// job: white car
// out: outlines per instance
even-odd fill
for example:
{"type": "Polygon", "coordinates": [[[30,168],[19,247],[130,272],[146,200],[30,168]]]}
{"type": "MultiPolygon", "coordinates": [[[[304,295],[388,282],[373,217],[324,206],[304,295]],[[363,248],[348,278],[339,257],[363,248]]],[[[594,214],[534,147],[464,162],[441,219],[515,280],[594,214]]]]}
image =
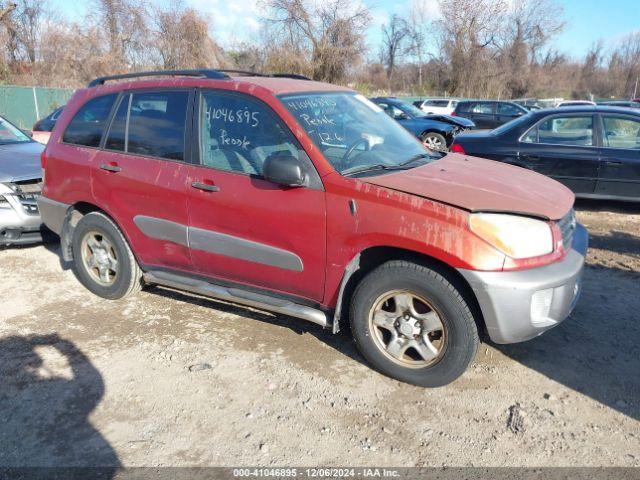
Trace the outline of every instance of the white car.
{"type": "Polygon", "coordinates": [[[415,106],[419,108],[423,111],[428,114],[439,114],[450,115],[455,109],[458,103],[458,100],[445,98],[439,99],[433,98],[431,99],[421,100],[413,103],[415,106]]]}
{"type": "Polygon", "coordinates": [[[568,101],[563,101],[557,104],[556,107],[561,107],[582,106],[586,106],[591,105],[595,107],[596,103],[591,101],[585,100],[566,100],[568,101]]]}

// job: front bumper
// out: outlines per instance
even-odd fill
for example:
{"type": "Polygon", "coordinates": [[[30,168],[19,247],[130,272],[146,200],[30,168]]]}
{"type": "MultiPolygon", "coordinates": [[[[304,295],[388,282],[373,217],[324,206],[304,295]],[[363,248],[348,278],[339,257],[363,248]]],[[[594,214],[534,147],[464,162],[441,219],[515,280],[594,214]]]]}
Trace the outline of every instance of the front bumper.
{"type": "Polygon", "coordinates": [[[0,246],[37,243],[42,241],[42,221],[38,214],[26,214],[19,202],[11,197],[7,195],[11,208],[4,208],[0,209],[0,246]]]}
{"type": "Polygon", "coordinates": [[[509,272],[483,272],[460,269],[461,273],[469,283],[475,294],[483,315],[488,334],[492,341],[501,344],[514,343],[528,340],[537,336],[557,325],[569,316],[580,296],[582,271],[588,246],[588,233],[582,225],[577,225],[574,233],[572,248],[562,261],[543,267],[526,270],[509,272]]]}

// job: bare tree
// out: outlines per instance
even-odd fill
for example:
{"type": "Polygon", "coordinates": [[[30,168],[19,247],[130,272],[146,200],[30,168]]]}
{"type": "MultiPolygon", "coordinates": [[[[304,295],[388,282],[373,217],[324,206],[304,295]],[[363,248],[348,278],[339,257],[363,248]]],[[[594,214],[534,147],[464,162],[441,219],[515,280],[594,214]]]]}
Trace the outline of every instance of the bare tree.
{"type": "Polygon", "coordinates": [[[349,67],[361,59],[364,48],[364,32],[370,21],[370,12],[360,4],[347,5],[340,0],[327,0],[323,2],[312,0],[267,0],[266,5],[270,11],[271,17],[266,21],[269,27],[276,30],[274,35],[282,44],[295,45],[298,51],[306,53],[313,78],[326,81],[338,81],[344,78],[349,67]]]}
{"type": "Polygon", "coordinates": [[[406,43],[409,37],[410,31],[406,21],[401,17],[396,14],[393,14],[388,24],[382,25],[382,57],[387,69],[387,79],[391,81],[396,63],[406,53],[406,43]]]}
{"type": "Polygon", "coordinates": [[[209,21],[193,9],[186,9],[182,11],[157,11],[153,22],[155,26],[153,48],[157,51],[161,61],[161,67],[167,69],[218,67],[230,66],[224,56],[221,49],[209,35],[209,21]]]}

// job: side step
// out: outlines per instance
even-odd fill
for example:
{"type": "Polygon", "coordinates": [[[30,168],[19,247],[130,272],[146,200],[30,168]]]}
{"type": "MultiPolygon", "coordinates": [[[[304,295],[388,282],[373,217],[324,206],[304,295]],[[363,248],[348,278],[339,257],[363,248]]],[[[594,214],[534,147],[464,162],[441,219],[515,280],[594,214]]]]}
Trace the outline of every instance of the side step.
{"type": "Polygon", "coordinates": [[[328,326],[328,319],[326,313],[321,310],[298,304],[287,300],[247,291],[241,289],[221,286],[201,280],[161,271],[147,271],[143,276],[145,282],[194,293],[243,305],[249,306],[306,320],[324,327],[328,326]]]}

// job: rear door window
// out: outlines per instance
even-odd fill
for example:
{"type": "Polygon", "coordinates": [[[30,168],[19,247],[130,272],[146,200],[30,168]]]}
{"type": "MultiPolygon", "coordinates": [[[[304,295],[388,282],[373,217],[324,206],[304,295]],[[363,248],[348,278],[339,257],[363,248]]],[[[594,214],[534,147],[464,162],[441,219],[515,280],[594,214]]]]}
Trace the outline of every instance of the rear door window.
{"type": "Polygon", "coordinates": [[[127,133],[126,152],[136,154],[181,161],[185,160],[186,128],[187,113],[190,93],[187,91],[149,92],[133,93],[131,97],[127,133]]]}
{"type": "Polygon", "coordinates": [[[63,142],[76,145],[92,147],[99,147],[112,108],[118,94],[112,94],[94,98],[89,101],[78,111],[69,124],[66,129],[62,139],[63,142]]]}
{"type": "Polygon", "coordinates": [[[492,114],[493,112],[493,104],[491,103],[476,103],[472,110],[472,113],[485,114],[492,114]]]}

